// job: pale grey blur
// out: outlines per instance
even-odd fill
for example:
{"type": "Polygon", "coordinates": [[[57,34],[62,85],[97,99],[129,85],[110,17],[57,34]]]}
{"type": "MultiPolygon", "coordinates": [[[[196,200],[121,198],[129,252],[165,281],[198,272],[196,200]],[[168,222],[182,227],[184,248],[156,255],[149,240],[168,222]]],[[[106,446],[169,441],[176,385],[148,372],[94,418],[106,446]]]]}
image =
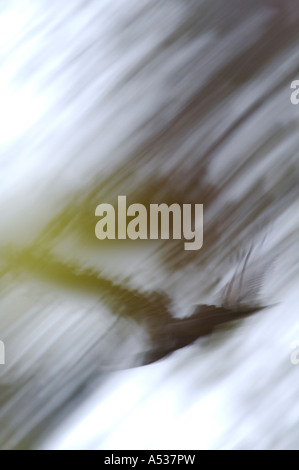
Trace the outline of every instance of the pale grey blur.
{"type": "Polygon", "coordinates": [[[63,0],[1,0],[0,5],[0,226],[0,340],[5,343],[5,365],[0,365],[0,449],[299,449],[298,366],[291,364],[291,354],[299,343],[298,298],[299,258],[298,244],[299,216],[299,107],[290,104],[291,82],[299,77],[299,8],[296,0],[63,0]],[[118,195],[126,195],[130,203],[204,203],[204,246],[197,252],[185,252],[182,241],[101,242],[95,238],[95,207],[102,202],[115,203],[118,195]],[[195,305],[222,306],[233,276],[239,281],[229,294],[230,306],[242,301],[267,308],[181,349],[169,351],[164,339],[164,309],[176,318],[189,317],[195,305]],[[150,333],[153,317],[155,322],[154,357],[150,333]],[[242,278],[242,267],[247,254],[251,253],[242,278]],[[156,362],[161,351],[173,353],[156,362]]]}

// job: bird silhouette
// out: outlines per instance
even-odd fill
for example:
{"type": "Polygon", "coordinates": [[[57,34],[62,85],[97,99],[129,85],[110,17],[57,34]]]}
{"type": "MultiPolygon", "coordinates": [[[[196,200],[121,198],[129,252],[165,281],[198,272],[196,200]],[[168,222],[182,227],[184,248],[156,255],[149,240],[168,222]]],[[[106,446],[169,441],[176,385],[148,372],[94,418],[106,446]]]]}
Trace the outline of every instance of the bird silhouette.
{"type": "MultiPolygon", "coordinates": [[[[56,259],[49,253],[38,254],[36,251],[28,249],[9,258],[10,269],[25,269],[27,274],[36,275],[39,279],[44,278],[47,282],[54,283],[65,288],[69,287],[83,293],[94,294],[100,298],[117,320],[122,319],[141,328],[145,332],[143,350],[137,353],[126,350],[127,357],[122,357],[120,362],[108,361],[106,355],[103,363],[99,356],[99,367],[115,369],[147,365],[163,358],[177,350],[186,347],[201,338],[210,335],[221,325],[241,320],[265,308],[257,299],[267,267],[260,270],[254,270],[249,277],[247,271],[252,248],[250,248],[244,260],[241,270],[237,269],[231,280],[223,289],[220,294],[220,300],[218,304],[199,304],[194,306],[191,315],[183,318],[174,317],[171,300],[165,292],[156,291],[144,292],[131,288],[123,283],[117,283],[90,270],[83,271],[74,265],[68,265],[56,259]]],[[[115,321],[106,333],[111,339],[117,349],[120,342],[117,338],[118,332],[124,326],[115,321]]],[[[122,333],[122,337],[134,334],[134,328],[129,327],[122,333]]],[[[119,354],[112,355],[119,359],[119,354]]]]}

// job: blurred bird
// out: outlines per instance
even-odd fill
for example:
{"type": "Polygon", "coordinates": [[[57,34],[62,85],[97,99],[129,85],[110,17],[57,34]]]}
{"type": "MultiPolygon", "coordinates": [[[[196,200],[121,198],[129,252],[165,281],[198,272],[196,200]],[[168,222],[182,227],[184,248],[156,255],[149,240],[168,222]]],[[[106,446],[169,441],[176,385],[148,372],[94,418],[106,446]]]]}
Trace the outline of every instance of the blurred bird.
{"type": "MultiPolygon", "coordinates": [[[[221,325],[241,320],[267,307],[260,304],[258,297],[268,265],[264,263],[262,268],[258,269],[247,265],[253,250],[252,246],[246,255],[240,272],[236,271],[232,279],[221,291],[218,304],[200,304],[195,306],[191,315],[184,318],[174,318],[171,300],[164,291],[141,292],[123,284],[116,283],[89,270],[84,271],[56,260],[49,255],[40,257],[33,251],[28,250],[21,253],[15,258],[15,262],[10,258],[10,269],[25,269],[28,274],[44,277],[47,282],[58,284],[66,289],[68,285],[83,293],[93,293],[100,297],[111,313],[119,319],[129,320],[131,327],[125,333],[133,336],[134,330],[132,323],[142,328],[145,334],[143,341],[142,351],[138,353],[134,351],[130,354],[130,348],[126,349],[127,358],[115,351],[112,357],[118,361],[121,356],[121,362],[107,361],[107,355],[103,361],[99,356],[99,367],[105,369],[115,369],[133,367],[149,364],[165,357],[177,350],[192,344],[200,338],[210,335],[221,325]]],[[[115,338],[118,334],[119,325],[117,321],[106,332],[106,336],[114,337],[112,342],[117,350],[119,343],[115,338]]],[[[107,339],[104,333],[99,340],[107,339]]]]}
{"type": "MultiPolygon", "coordinates": [[[[234,277],[223,290],[224,296],[220,305],[196,305],[191,315],[185,318],[174,318],[170,311],[170,300],[164,295],[157,293],[151,295],[150,299],[143,297],[144,308],[143,312],[144,317],[143,321],[146,325],[150,338],[150,348],[142,357],[140,365],[150,364],[176,351],[193,343],[200,338],[210,335],[221,325],[241,320],[268,307],[259,304],[258,295],[262,285],[262,276],[256,272],[256,281],[253,288],[245,293],[244,284],[246,269],[252,249],[251,247],[245,259],[239,278],[236,272],[234,277]]],[[[264,267],[263,277],[266,271],[264,267]]]]}
{"type": "MultiPolygon", "coordinates": [[[[252,260],[250,248],[237,263],[230,263],[231,255],[265,233],[271,225],[277,229],[270,245],[283,253],[285,262],[271,288],[270,298],[298,272],[298,116],[288,97],[289,84],[298,76],[298,6],[296,0],[261,0],[257,1],[219,0],[212,2],[79,2],[20,2],[1,2],[1,90],[2,119],[0,281],[1,302],[0,337],[5,343],[7,363],[0,371],[0,445],[1,449],[34,448],[91,394],[92,389],[100,389],[110,375],[103,371],[150,364],[209,335],[222,326],[231,326],[266,307],[259,297],[272,256],[252,260]],[[136,242],[132,251],[132,268],[123,273],[129,245],[99,244],[94,235],[94,209],[101,201],[113,202],[120,193],[138,203],[203,203],[205,208],[205,243],[198,256],[185,252],[177,241],[161,242],[157,250],[136,242]],[[191,312],[186,318],[176,304],[179,299],[191,312]]],[[[245,383],[243,406],[237,421],[242,424],[248,413],[252,439],[267,438],[273,442],[295,439],[288,412],[293,409],[294,400],[280,406],[280,416],[286,419],[275,436],[272,421],[252,421],[252,409],[266,405],[273,390],[283,397],[282,390],[291,398],[287,373],[283,356],[276,357],[273,380],[249,401],[250,379],[245,383]]],[[[205,357],[205,365],[216,377],[207,390],[208,394],[219,384],[214,358],[205,357]]],[[[197,369],[193,369],[183,377],[191,391],[197,369]]],[[[232,398],[239,386],[231,375],[228,383],[232,398]]],[[[275,326],[278,333],[286,322],[283,316],[275,326]]],[[[227,363],[231,374],[237,370],[232,360],[227,363]]],[[[206,421],[201,419],[202,432],[206,431],[206,421]]],[[[264,360],[268,357],[267,346],[263,347],[264,360]]],[[[236,430],[236,421],[230,421],[231,428],[236,430]]],[[[272,395],[272,402],[279,402],[277,395],[272,395]]],[[[240,349],[233,353],[239,359],[240,349]]]]}

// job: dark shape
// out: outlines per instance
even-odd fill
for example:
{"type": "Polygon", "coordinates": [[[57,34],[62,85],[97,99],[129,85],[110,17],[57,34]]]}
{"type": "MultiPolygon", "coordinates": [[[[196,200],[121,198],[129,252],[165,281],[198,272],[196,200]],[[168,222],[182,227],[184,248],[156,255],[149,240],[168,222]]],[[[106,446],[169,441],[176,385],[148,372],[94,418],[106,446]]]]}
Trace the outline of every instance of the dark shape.
{"type": "MultiPolygon", "coordinates": [[[[192,344],[200,338],[210,335],[221,325],[241,320],[266,308],[257,302],[258,296],[266,270],[266,267],[256,273],[256,280],[254,284],[254,289],[249,288],[249,294],[254,295],[255,301],[250,299],[245,281],[246,271],[253,248],[252,246],[246,255],[241,272],[238,277],[236,272],[232,280],[224,289],[222,305],[197,305],[192,315],[185,318],[174,318],[170,312],[170,301],[166,295],[155,292],[149,297],[128,290],[123,298],[124,303],[122,312],[144,326],[150,338],[150,345],[148,351],[140,355],[134,362],[135,366],[150,364],[168,355],[177,350],[192,344]]],[[[254,273],[251,273],[250,280],[254,279],[254,273]]]]}
{"type": "Polygon", "coordinates": [[[193,313],[190,317],[182,319],[173,319],[169,322],[163,325],[157,325],[152,330],[153,348],[150,352],[146,354],[143,360],[143,364],[149,364],[158,360],[170,354],[175,351],[191,344],[200,338],[210,335],[215,329],[223,324],[239,320],[258,312],[266,307],[241,306],[235,309],[232,308],[218,307],[214,305],[198,305],[193,313]]]}
{"type": "MultiPolygon", "coordinates": [[[[62,287],[95,295],[101,298],[112,314],[121,319],[128,320],[139,326],[147,333],[148,341],[144,346],[143,352],[132,358],[128,350],[128,360],[122,357],[122,362],[118,363],[119,332],[122,326],[115,322],[109,330],[102,337],[108,336],[115,345],[115,357],[109,363],[104,346],[99,345],[99,364],[102,369],[114,369],[134,367],[149,364],[163,358],[175,351],[191,344],[200,338],[210,335],[218,327],[224,324],[243,319],[265,308],[257,302],[258,295],[267,268],[253,270],[248,264],[252,249],[251,247],[246,255],[240,274],[237,269],[235,274],[223,291],[219,305],[196,305],[191,316],[183,318],[176,318],[172,315],[171,301],[165,293],[159,292],[142,293],[122,284],[118,284],[91,271],[82,271],[74,266],[69,266],[57,260],[48,253],[38,254],[30,249],[19,254],[15,257],[9,256],[10,269],[18,270],[22,269],[27,273],[62,287]],[[254,289],[250,287],[248,295],[247,283],[254,284],[254,289]],[[249,278],[246,271],[250,273],[249,278]]],[[[134,328],[128,328],[125,333],[128,336],[132,335],[134,328]]],[[[99,338],[100,343],[104,338],[99,338]]]]}

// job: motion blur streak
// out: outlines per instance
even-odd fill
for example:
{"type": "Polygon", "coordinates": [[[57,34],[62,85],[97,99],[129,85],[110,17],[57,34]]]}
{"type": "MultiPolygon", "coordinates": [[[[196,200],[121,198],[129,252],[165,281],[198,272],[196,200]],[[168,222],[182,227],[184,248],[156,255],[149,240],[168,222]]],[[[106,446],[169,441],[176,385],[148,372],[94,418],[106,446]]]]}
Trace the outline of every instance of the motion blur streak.
{"type": "Polygon", "coordinates": [[[299,12],[296,0],[143,0],[64,0],[17,0],[0,3],[0,216],[0,339],[5,345],[5,365],[0,366],[0,449],[72,448],[99,449],[151,448],[299,449],[298,369],[291,362],[292,344],[299,342],[298,301],[299,254],[298,247],[299,211],[298,108],[290,103],[290,84],[299,77],[299,12]],[[182,240],[100,241],[95,238],[95,207],[104,202],[115,205],[118,195],[127,195],[128,204],[204,204],[204,245],[198,252],[185,252],[182,240]],[[194,343],[191,315],[194,307],[214,321],[228,307],[240,319],[245,306],[256,314],[218,329],[214,334],[194,343]]]}

